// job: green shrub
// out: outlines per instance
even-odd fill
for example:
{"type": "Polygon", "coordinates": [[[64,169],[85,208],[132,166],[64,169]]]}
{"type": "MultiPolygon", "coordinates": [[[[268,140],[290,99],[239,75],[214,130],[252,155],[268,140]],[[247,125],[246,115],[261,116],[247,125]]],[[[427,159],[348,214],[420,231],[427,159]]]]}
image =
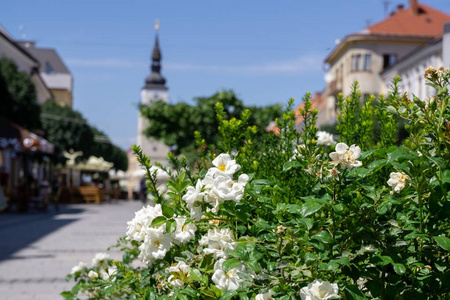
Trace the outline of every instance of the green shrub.
{"type": "MultiPolygon", "coordinates": [[[[75,288],[62,294],[69,299],[88,294],[92,298],[167,299],[331,299],[339,297],[346,299],[450,299],[450,203],[448,199],[450,187],[450,144],[449,71],[429,68],[425,75],[429,84],[436,89],[436,96],[426,100],[410,99],[398,92],[399,79],[395,80],[393,90],[387,97],[379,97],[377,106],[358,106],[359,94],[356,85],[350,98],[340,98],[341,117],[338,129],[341,142],[335,145],[331,136],[317,130],[315,126],[317,111],[311,110],[310,95],[304,97],[304,130],[301,134],[294,130],[294,115],[291,109],[292,101],[282,118],[276,121],[281,134],[259,136],[254,128],[245,126],[250,112],[244,111],[240,119],[225,120],[220,103],[217,108],[221,138],[212,150],[201,148],[202,157],[195,172],[187,169],[185,161],[169,156],[174,168],[166,170],[170,176],[164,194],[158,186],[157,173],[139,147],[133,147],[140,163],[147,169],[148,184],[157,204],[144,207],[128,225],[127,235],[119,240],[118,246],[124,252],[122,261],[109,260],[100,254],[92,268],[78,266],[69,277],[76,280],[75,288]],[[393,133],[399,119],[404,120],[409,137],[398,147],[393,133]],[[380,141],[371,138],[375,118],[380,122],[380,141]]],[[[201,137],[197,134],[198,145],[202,145],[201,137]]]]}

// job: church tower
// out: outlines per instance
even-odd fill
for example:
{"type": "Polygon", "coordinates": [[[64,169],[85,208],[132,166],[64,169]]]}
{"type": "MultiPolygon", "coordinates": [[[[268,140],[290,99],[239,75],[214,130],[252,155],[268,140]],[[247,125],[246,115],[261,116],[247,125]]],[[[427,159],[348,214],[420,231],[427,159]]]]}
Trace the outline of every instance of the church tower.
{"type": "MultiPolygon", "coordinates": [[[[157,19],[155,26],[156,34],[155,39],[155,43],[152,54],[151,73],[145,80],[145,84],[141,91],[141,98],[140,105],[152,105],[153,102],[161,100],[167,103],[168,101],[168,89],[166,86],[166,80],[161,74],[161,52],[159,46],[159,39],[158,34],[159,26],[159,22],[157,19]]],[[[146,119],[142,117],[141,113],[139,111],[138,120],[138,128],[137,143],[142,149],[144,154],[148,155],[152,161],[161,163],[166,166],[167,162],[167,154],[171,149],[163,143],[152,138],[146,137],[142,132],[147,128],[148,124],[146,119]]]]}

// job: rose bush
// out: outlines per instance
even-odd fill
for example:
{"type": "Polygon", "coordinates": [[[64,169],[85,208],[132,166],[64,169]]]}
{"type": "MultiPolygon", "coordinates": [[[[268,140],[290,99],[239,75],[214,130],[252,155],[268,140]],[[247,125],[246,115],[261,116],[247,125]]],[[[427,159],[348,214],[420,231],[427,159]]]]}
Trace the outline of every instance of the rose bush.
{"type": "Polygon", "coordinates": [[[450,299],[450,201],[450,115],[448,85],[450,76],[448,70],[429,68],[425,75],[429,85],[436,89],[435,96],[422,100],[399,93],[399,78],[394,81],[392,90],[387,96],[371,97],[361,106],[357,84],[349,97],[338,96],[340,112],[338,128],[339,136],[318,132],[315,124],[317,112],[312,109],[309,93],[304,98],[305,106],[300,112],[304,121],[303,131],[299,134],[294,128],[295,121],[291,101],[284,115],[277,122],[281,134],[258,136],[255,128],[245,125],[251,115],[245,110],[240,120],[224,118],[223,107],[218,103],[217,114],[222,138],[217,145],[205,145],[200,135],[196,134],[200,156],[195,167],[189,168],[183,158],[169,157],[172,167],[163,169],[169,175],[165,195],[161,194],[157,179],[157,173],[139,147],[132,148],[146,172],[153,202],[139,211],[123,230],[126,235],[115,245],[123,251],[123,260],[112,260],[103,254],[97,255],[91,268],[80,262],[67,277],[76,281],[72,290],[61,293],[65,298],[122,299],[424,299],[450,299]],[[396,144],[395,129],[400,120],[404,120],[409,136],[400,146],[396,144]]]}

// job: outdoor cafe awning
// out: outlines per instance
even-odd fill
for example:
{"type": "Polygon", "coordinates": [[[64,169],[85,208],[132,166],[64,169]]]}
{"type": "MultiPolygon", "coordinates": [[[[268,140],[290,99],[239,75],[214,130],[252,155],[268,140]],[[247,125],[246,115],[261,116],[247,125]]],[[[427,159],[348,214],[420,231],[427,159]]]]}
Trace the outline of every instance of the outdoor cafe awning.
{"type": "Polygon", "coordinates": [[[49,154],[54,154],[54,145],[45,139],[36,134],[35,134],[20,126],[7,120],[0,118],[0,149],[8,148],[12,148],[18,152],[33,152],[49,154]]]}

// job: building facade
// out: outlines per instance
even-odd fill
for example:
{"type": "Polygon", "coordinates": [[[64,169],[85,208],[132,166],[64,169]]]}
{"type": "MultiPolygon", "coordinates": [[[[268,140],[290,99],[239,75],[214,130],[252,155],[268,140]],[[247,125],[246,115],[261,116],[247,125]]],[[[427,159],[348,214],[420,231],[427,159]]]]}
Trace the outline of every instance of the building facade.
{"type": "MultiPolygon", "coordinates": [[[[322,108],[318,116],[318,125],[335,123],[338,109],[336,98],[338,94],[349,95],[353,84],[357,81],[362,96],[386,93],[390,84],[389,77],[396,71],[393,67],[419,49],[429,46],[431,42],[442,37],[444,25],[450,21],[450,15],[420,3],[416,0],[410,0],[407,10],[403,5],[398,5],[396,11],[392,12],[389,17],[356,33],[346,36],[332,51],[326,58],[325,62],[328,68],[325,78],[326,86],[317,101],[324,99],[326,103],[321,104],[322,108]]],[[[439,55],[435,55],[436,59],[430,59],[429,63],[439,65],[439,55]]],[[[419,84],[417,75],[408,74],[407,78],[414,78],[415,84],[419,84]]],[[[421,72],[422,65],[417,71],[421,72]]]]}
{"type": "Polygon", "coordinates": [[[54,101],[61,106],[73,107],[73,76],[55,49],[41,48],[36,47],[35,42],[29,41],[24,41],[19,44],[34,57],[39,61],[39,72],[41,77],[52,93],[54,101]]]}

